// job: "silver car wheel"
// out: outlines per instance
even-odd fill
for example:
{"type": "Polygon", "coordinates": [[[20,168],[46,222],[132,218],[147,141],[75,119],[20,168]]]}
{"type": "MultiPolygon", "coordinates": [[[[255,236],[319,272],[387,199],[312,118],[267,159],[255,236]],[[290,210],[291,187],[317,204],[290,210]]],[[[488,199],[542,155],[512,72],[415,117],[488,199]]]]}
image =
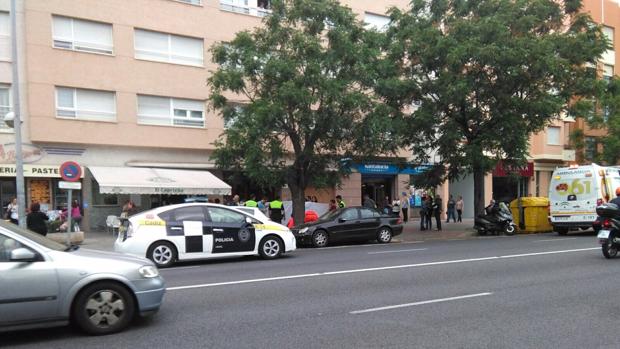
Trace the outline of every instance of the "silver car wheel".
{"type": "Polygon", "coordinates": [[[173,252],[168,246],[164,245],[158,245],[153,251],[152,256],[154,261],[158,264],[159,264],[163,265],[168,263],[172,260],[173,254],[173,252]]]}
{"type": "Polygon", "coordinates": [[[383,243],[386,243],[390,241],[392,236],[391,231],[387,228],[382,228],[379,233],[379,241],[383,243]]]}
{"type": "Polygon", "coordinates": [[[114,326],[125,314],[125,305],[122,297],[114,291],[110,290],[102,290],[93,294],[88,300],[86,304],[86,310],[89,321],[96,327],[105,327],[114,326]]]}
{"type": "Polygon", "coordinates": [[[268,240],[266,240],[263,245],[263,250],[266,256],[270,257],[274,257],[278,255],[280,251],[280,244],[276,241],[272,239],[268,240]]]}

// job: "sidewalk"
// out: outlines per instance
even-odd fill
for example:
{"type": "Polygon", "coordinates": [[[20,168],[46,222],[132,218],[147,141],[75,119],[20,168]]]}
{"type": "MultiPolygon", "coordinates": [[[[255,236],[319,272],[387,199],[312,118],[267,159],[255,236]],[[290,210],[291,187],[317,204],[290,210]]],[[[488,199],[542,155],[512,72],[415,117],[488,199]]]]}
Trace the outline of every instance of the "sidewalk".
{"type": "Polygon", "coordinates": [[[436,227],[436,222],[433,218],[433,230],[420,231],[420,219],[416,218],[406,223],[402,234],[394,238],[394,242],[407,242],[416,241],[439,240],[465,239],[477,236],[477,234],[473,228],[474,224],[474,219],[463,219],[463,221],[458,223],[451,222],[446,224],[445,220],[441,222],[442,227],[441,231],[434,230],[436,227]]]}
{"type": "MultiPolygon", "coordinates": [[[[404,225],[404,229],[401,235],[394,237],[393,242],[407,242],[416,241],[439,240],[465,239],[473,237],[477,235],[473,229],[473,219],[463,219],[463,223],[446,223],[442,220],[442,231],[430,230],[420,231],[420,223],[419,219],[413,219],[404,225]]],[[[104,231],[93,231],[84,234],[84,242],[80,245],[85,248],[108,251],[112,251],[116,234],[104,231]]],[[[435,229],[435,222],[433,219],[433,229],[435,229]]]]}

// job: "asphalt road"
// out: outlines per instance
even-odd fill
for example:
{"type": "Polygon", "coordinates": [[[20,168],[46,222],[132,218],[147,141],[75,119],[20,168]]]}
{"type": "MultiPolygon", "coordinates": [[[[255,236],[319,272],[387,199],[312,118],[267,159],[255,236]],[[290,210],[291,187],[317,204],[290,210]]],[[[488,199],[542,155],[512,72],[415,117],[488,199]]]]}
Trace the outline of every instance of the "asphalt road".
{"type": "Polygon", "coordinates": [[[383,348],[619,348],[620,344],[617,334],[620,323],[620,302],[616,302],[618,292],[620,260],[604,260],[593,235],[561,236],[542,234],[538,235],[382,245],[360,245],[321,249],[301,249],[282,259],[271,261],[248,258],[193,263],[162,271],[169,287],[163,307],[157,315],[147,320],[136,321],[131,328],[122,333],[103,337],[88,337],[68,327],[0,334],[0,346],[20,348],[383,348]]]}

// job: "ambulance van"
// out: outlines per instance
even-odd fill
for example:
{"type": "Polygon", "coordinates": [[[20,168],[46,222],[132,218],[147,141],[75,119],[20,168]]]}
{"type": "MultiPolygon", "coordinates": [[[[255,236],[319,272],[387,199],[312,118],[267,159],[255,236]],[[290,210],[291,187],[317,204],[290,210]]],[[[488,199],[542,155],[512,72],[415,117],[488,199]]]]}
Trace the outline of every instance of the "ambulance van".
{"type": "Polygon", "coordinates": [[[615,198],[615,189],[620,186],[620,172],[618,167],[606,167],[593,164],[584,166],[573,165],[569,167],[557,168],[553,173],[549,188],[549,219],[555,231],[562,235],[567,234],[569,230],[592,228],[592,224],[596,219],[596,206],[615,198]]]}

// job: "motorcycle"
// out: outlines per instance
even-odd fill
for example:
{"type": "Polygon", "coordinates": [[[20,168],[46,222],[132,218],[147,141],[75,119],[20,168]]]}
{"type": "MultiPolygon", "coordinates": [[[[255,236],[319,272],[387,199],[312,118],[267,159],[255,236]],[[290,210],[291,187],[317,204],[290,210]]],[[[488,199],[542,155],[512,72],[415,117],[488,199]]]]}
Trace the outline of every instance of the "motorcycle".
{"type": "Polygon", "coordinates": [[[505,203],[501,202],[499,205],[492,208],[490,213],[476,217],[475,222],[474,229],[476,229],[479,235],[493,234],[498,235],[503,232],[507,235],[514,235],[516,230],[516,224],[513,223],[513,217],[511,212],[505,203]]]}
{"type": "Polygon", "coordinates": [[[598,216],[596,224],[601,227],[597,235],[598,241],[602,248],[602,252],[605,258],[610,259],[616,257],[618,253],[618,249],[620,248],[620,209],[617,204],[609,203],[605,203],[595,208],[598,216]]]}

